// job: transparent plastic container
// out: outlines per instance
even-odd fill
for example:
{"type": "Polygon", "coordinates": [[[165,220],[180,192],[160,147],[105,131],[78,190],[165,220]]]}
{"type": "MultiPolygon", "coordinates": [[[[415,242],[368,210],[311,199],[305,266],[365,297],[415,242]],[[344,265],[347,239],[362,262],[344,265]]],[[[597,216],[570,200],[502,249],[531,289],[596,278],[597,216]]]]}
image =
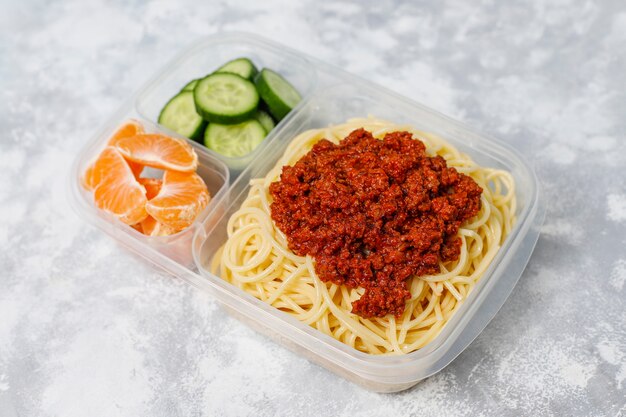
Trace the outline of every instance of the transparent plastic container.
{"type": "Polygon", "coordinates": [[[162,268],[202,290],[211,293],[232,315],[285,346],[336,373],[373,391],[392,392],[404,390],[444,368],[471,343],[500,309],[524,270],[538,237],[545,210],[536,176],[531,168],[515,150],[460,123],[379,86],[256,35],[229,33],[210,37],[198,42],[173,60],[124,105],[91,140],[75,161],[71,181],[73,201],[78,213],[135,252],[162,268]],[[399,123],[410,124],[418,129],[440,135],[466,153],[481,165],[509,170],[515,179],[518,204],[517,223],[483,277],[437,337],[422,349],[403,356],[375,356],[355,350],[240,290],[211,273],[208,266],[215,252],[226,241],[226,224],[231,214],[238,209],[248,193],[250,179],[264,176],[274,165],[292,139],[302,131],[343,122],[348,118],[372,115],[399,123]],[[147,129],[181,137],[155,124],[159,110],[186,82],[210,72],[228,60],[247,55],[260,67],[269,67],[283,74],[302,94],[303,100],[268,136],[254,152],[242,158],[225,158],[190,140],[199,155],[199,173],[206,181],[213,199],[191,227],[176,235],[165,237],[148,237],[96,210],[90,194],[81,188],[80,179],[87,165],[101,150],[115,128],[128,118],[138,119],[147,129]]]}

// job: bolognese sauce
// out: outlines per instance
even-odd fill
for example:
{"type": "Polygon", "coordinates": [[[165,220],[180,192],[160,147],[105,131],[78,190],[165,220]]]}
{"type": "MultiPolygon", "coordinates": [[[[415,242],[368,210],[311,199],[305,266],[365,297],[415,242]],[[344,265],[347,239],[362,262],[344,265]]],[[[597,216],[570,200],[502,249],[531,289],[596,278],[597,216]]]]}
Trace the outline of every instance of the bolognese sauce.
{"type": "Polygon", "coordinates": [[[409,277],[440,273],[440,262],[458,260],[461,243],[458,230],[462,222],[475,216],[480,209],[482,189],[473,179],[448,166],[441,156],[428,157],[424,143],[404,131],[387,133],[381,141],[364,129],[357,129],[337,144],[322,139],[294,165],[283,167],[280,180],[271,184],[271,216],[277,227],[286,235],[289,247],[298,256],[310,255],[315,261],[315,271],[322,281],[365,290],[361,298],[353,302],[351,311],[365,318],[380,317],[390,314],[400,316],[410,295],[406,282],[409,277]]]}

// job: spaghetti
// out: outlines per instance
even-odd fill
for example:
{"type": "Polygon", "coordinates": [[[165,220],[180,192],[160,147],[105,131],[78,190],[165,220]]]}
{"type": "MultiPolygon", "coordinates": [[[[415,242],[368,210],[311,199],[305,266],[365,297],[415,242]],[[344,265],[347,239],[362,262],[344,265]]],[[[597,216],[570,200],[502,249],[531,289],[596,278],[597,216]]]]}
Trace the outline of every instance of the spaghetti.
{"type": "Polygon", "coordinates": [[[227,281],[267,303],[294,316],[299,320],[356,349],[370,354],[400,354],[412,352],[432,341],[470,293],[489,265],[515,222],[516,201],[513,177],[505,171],[481,167],[441,138],[404,125],[399,125],[373,118],[351,119],[345,124],[303,132],[290,143],[282,157],[264,178],[252,180],[249,194],[239,210],[232,215],[227,226],[228,240],[212,260],[212,269],[227,281]],[[402,315],[364,318],[352,312],[352,303],[363,295],[364,288],[351,288],[320,280],[315,271],[314,260],[309,256],[297,256],[289,249],[286,237],[271,220],[269,185],[278,180],[283,166],[292,166],[310,150],[315,143],[324,138],[337,143],[359,127],[369,131],[378,139],[392,132],[407,131],[425,143],[428,155],[444,157],[448,166],[471,177],[483,190],[480,209],[477,215],[461,224],[458,234],[461,240],[460,256],[455,261],[440,262],[440,273],[411,277],[406,281],[410,296],[402,315]]]}

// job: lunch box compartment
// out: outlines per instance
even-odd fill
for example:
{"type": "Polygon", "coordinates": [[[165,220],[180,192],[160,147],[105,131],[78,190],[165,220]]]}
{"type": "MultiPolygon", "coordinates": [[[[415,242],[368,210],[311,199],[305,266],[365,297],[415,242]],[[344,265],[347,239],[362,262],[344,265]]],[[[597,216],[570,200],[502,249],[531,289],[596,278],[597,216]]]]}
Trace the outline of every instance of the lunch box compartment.
{"type": "MultiPolygon", "coordinates": [[[[300,93],[304,101],[316,87],[317,73],[313,65],[304,57],[298,54],[261,41],[246,39],[230,36],[226,36],[219,39],[211,38],[199,43],[177,57],[158,75],[143,88],[139,92],[135,103],[137,111],[145,118],[156,123],[163,106],[173,97],[191,80],[201,78],[211,73],[230,60],[242,57],[250,58],[260,71],[263,68],[269,68],[277,72],[289,81],[300,93]]],[[[262,146],[258,146],[251,154],[236,158],[227,157],[207,149],[213,155],[224,162],[231,170],[231,179],[236,178],[239,173],[249,165],[256,155],[262,152],[262,146]]],[[[273,137],[274,128],[265,139],[264,142],[273,137]]],[[[278,125],[289,119],[292,111],[278,125]]],[[[162,127],[164,131],[172,133],[169,129],[162,127]]]]}
{"type": "Polygon", "coordinates": [[[481,304],[496,289],[501,292],[492,297],[502,297],[502,303],[513,287],[510,282],[502,284],[502,275],[506,272],[508,279],[517,280],[523,271],[534,244],[518,251],[519,259],[510,256],[516,246],[524,243],[528,230],[523,230],[536,213],[538,194],[536,179],[532,171],[512,149],[482,136],[436,112],[408,103],[389,92],[365,85],[350,85],[346,84],[318,90],[299,110],[292,119],[280,127],[264,153],[260,154],[230,187],[230,202],[221,218],[214,217],[202,226],[203,234],[193,239],[194,256],[200,273],[213,285],[222,289],[220,299],[235,315],[254,328],[331,370],[370,389],[388,392],[404,389],[447,365],[484,327],[497,310],[481,304]],[[475,288],[438,336],[424,348],[403,356],[376,356],[360,352],[320,332],[229,284],[211,272],[211,264],[215,254],[227,239],[226,228],[230,216],[237,211],[249,193],[251,179],[264,177],[275,165],[293,138],[306,130],[342,123],[347,120],[369,114],[401,124],[407,124],[419,130],[443,137],[484,166],[509,170],[515,178],[519,203],[517,210],[518,221],[511,234],[475,288]],[[388,383],[380,381],[385,374],[396,380],[388,383]],[[373,368],[378,369],[373,375],[369,375],[373,368]]]}
{"type": "Polygon", "coordinates": [[[469,345],[495,315],[512,290],[524,269],[537,240],[545,209],[536,175],[515,150],[462,124],[386,89],[278,44],[260,39],[257,35],[230,33],[206,38],[175,58],[120,109],[77,157],[71,183],[74,205],[79,214],[149,261],[215,297],[233,316],[286,347],[338,374],[373,391],[384,392],[400,391],[441,370],[469,345]],[[210,261],[226,239],[226,225],[231,214],[236,211],[247,196],[251,179],[264,177],[274,166],[292,139],[304,130],[342,123],[351,118],[369,115],[402,124],[445,138],[481,165],[508,170],[515,177],[518,202],[516,225],[479,283],[436,338],[422,349],[406,355],[388,356],[370,355],[351,348],[246,293],[211,273],[210,261]],[[219,155],[192,141],[200,160],[199,173],[206,181],[212,196],[211,202],[189,229],[177,235],[157,238],[147,237],[105,215],[93,206],[91,194],[81,188],[80,177],[89,163],[102,149],[115,128],[129,118],[139,118],[147,129],[181,137],[156,124],[159,112],[165,103],[192,79],[205,75],[231,59],[247,55],[259,68],[266,66],[276,70],[293,83],[303,96],[302,102],[282,120],[254,152],[236,160],[219,155]]]}
{"type": "MultiPolygon", "coordinates": [[[[116,130],[129,119],[135,119],[150,133],[166,133],[158,125],[141,117],[129,109],[127,116],[108,123],[106,127],[98,133],[90,145],[84,150],[76,161],[73,170],[74,179],[71,190],[76,204],[81,213],[89,215],[92,221],[97,222],[98,226],[136,252],[141,254],[145,248],[149,248],[168,258],[188,267],[193,267],[193,260],[191,246],[194,234],[201,221],[205,220],[219,205],[224,203],[223,198],[227,192],[229,181],[229,170],[223,162],[219,160],[202,146],[177,135],[172,135],[187,141],[192,144],[198,156],[198,167],[197,172],[203,179],[211,196],[209,203],[190,227],[178,233],[168,236],[146,236],[131,227],[120,222],[111,215],[96,209],[94,205],[92,192],[84,189],[80,182],[83,174],[87,168],[98,156],[116,130]]],[[[145,173],[156,173],[160,171],[147,167],[145,173]]]]}

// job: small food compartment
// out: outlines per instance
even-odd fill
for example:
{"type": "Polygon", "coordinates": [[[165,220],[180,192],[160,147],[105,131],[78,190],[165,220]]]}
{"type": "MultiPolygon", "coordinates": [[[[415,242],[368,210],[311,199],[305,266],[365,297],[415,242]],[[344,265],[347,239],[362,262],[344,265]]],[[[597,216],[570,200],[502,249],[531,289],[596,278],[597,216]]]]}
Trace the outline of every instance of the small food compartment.
{"type": "Polygon", "coordinates": [[[209,147],[211,152],[232,170],[233,178],[244,169],[272,136],[276,126],[291,115],[297,107],[311,92],[316,84],[316,71],[306,59],[268,44],[226,35],[202,42],[174,60],[163,73],[139,92],[136,102],[136,109],[144,117],[160,125],[166,131],[174,131],[209,147]]]}
{"type": "Polygon", "coordinates": [[[75,180],[72,185],[77,202],[111,234],[119,238],[136,251],[140,251],[146,246],[183,265],[193,265],[191,250],[192,237],[198,225],[214,210],[226,192],[229,179],[228,168],[202,147],[175,136],[166,134],[155,124],[137,117],[124,119],[110,125],[98,135],[91,146],[77,159],[74,169],[75,180]],[[158,149],[126,149],[139,154],[166,152],[161,149],[173,144],[197,157],[194,169],[184,166],[185,160],[169,160],[160,155],[169,166],[157,168],[130,160],[117,147],[137,146],[133,137],[153,140],[158,149]],[[182,200],[170,200],[181,191],[188,194],[205,193],[200,204],[193,204],[189,209],[182,200]],[[173,226],[159,221],[152,217],[153,213],[159,218],[174,219],[188,214],[187,218],[173,226]],[[188,213],[175,212],[180,204],[188,213]],[[146,217],[138,211],[151,210],[146,217]],[[98,188],[96,182],[106,184],[98,188]],[[169,141],[162,144],[159,139],[169,141]],[[187,172],[177,171],[184,168],[187,172]],[[154,203],[147,209],[148,203],[154,203]]]}
{"type": "Polygon", "coordinates": [[[351,84],[341,83],[315,93],[293,118],[280,127],[265,149],[237,179],[230,188],[230,200],[221,218],[214,217],[205,223],[193,243],[194,256],[200,273],[215,287],[219,288],[219,297],[229,310],[246,323],[333,371],[376,391],[396,391],[407,388],[444,367],[471,342],[493,316],[522,272],[536,240],[536,230],[529,234],[529,229],[538,224],[537,214],[539,210],[537,181],[533,173],[514,151],[434,112],[416,105],[383,90],[356,81],[351,84]],[[471,157],[478,165],[509,171],[515,180],[515,193],[518,203],[515,214],[517,221],[481,278],[435,338],[423,347],[411,353],[392,356],[366,354],[356,350],[282,312],[218,277],[219,271],[217,257],[227,238],[227,225],[232,214],[238,211],[251,189],[250,180],[264,177],[274,166],[294,138],[305,131],[343,123],[352,118],[363,118],[369,115],[411,127],[424,132],[424,138],[433,135],[441,137],[471,157]],[[498,292],[488,299],[491,291],[498,292]]]}

